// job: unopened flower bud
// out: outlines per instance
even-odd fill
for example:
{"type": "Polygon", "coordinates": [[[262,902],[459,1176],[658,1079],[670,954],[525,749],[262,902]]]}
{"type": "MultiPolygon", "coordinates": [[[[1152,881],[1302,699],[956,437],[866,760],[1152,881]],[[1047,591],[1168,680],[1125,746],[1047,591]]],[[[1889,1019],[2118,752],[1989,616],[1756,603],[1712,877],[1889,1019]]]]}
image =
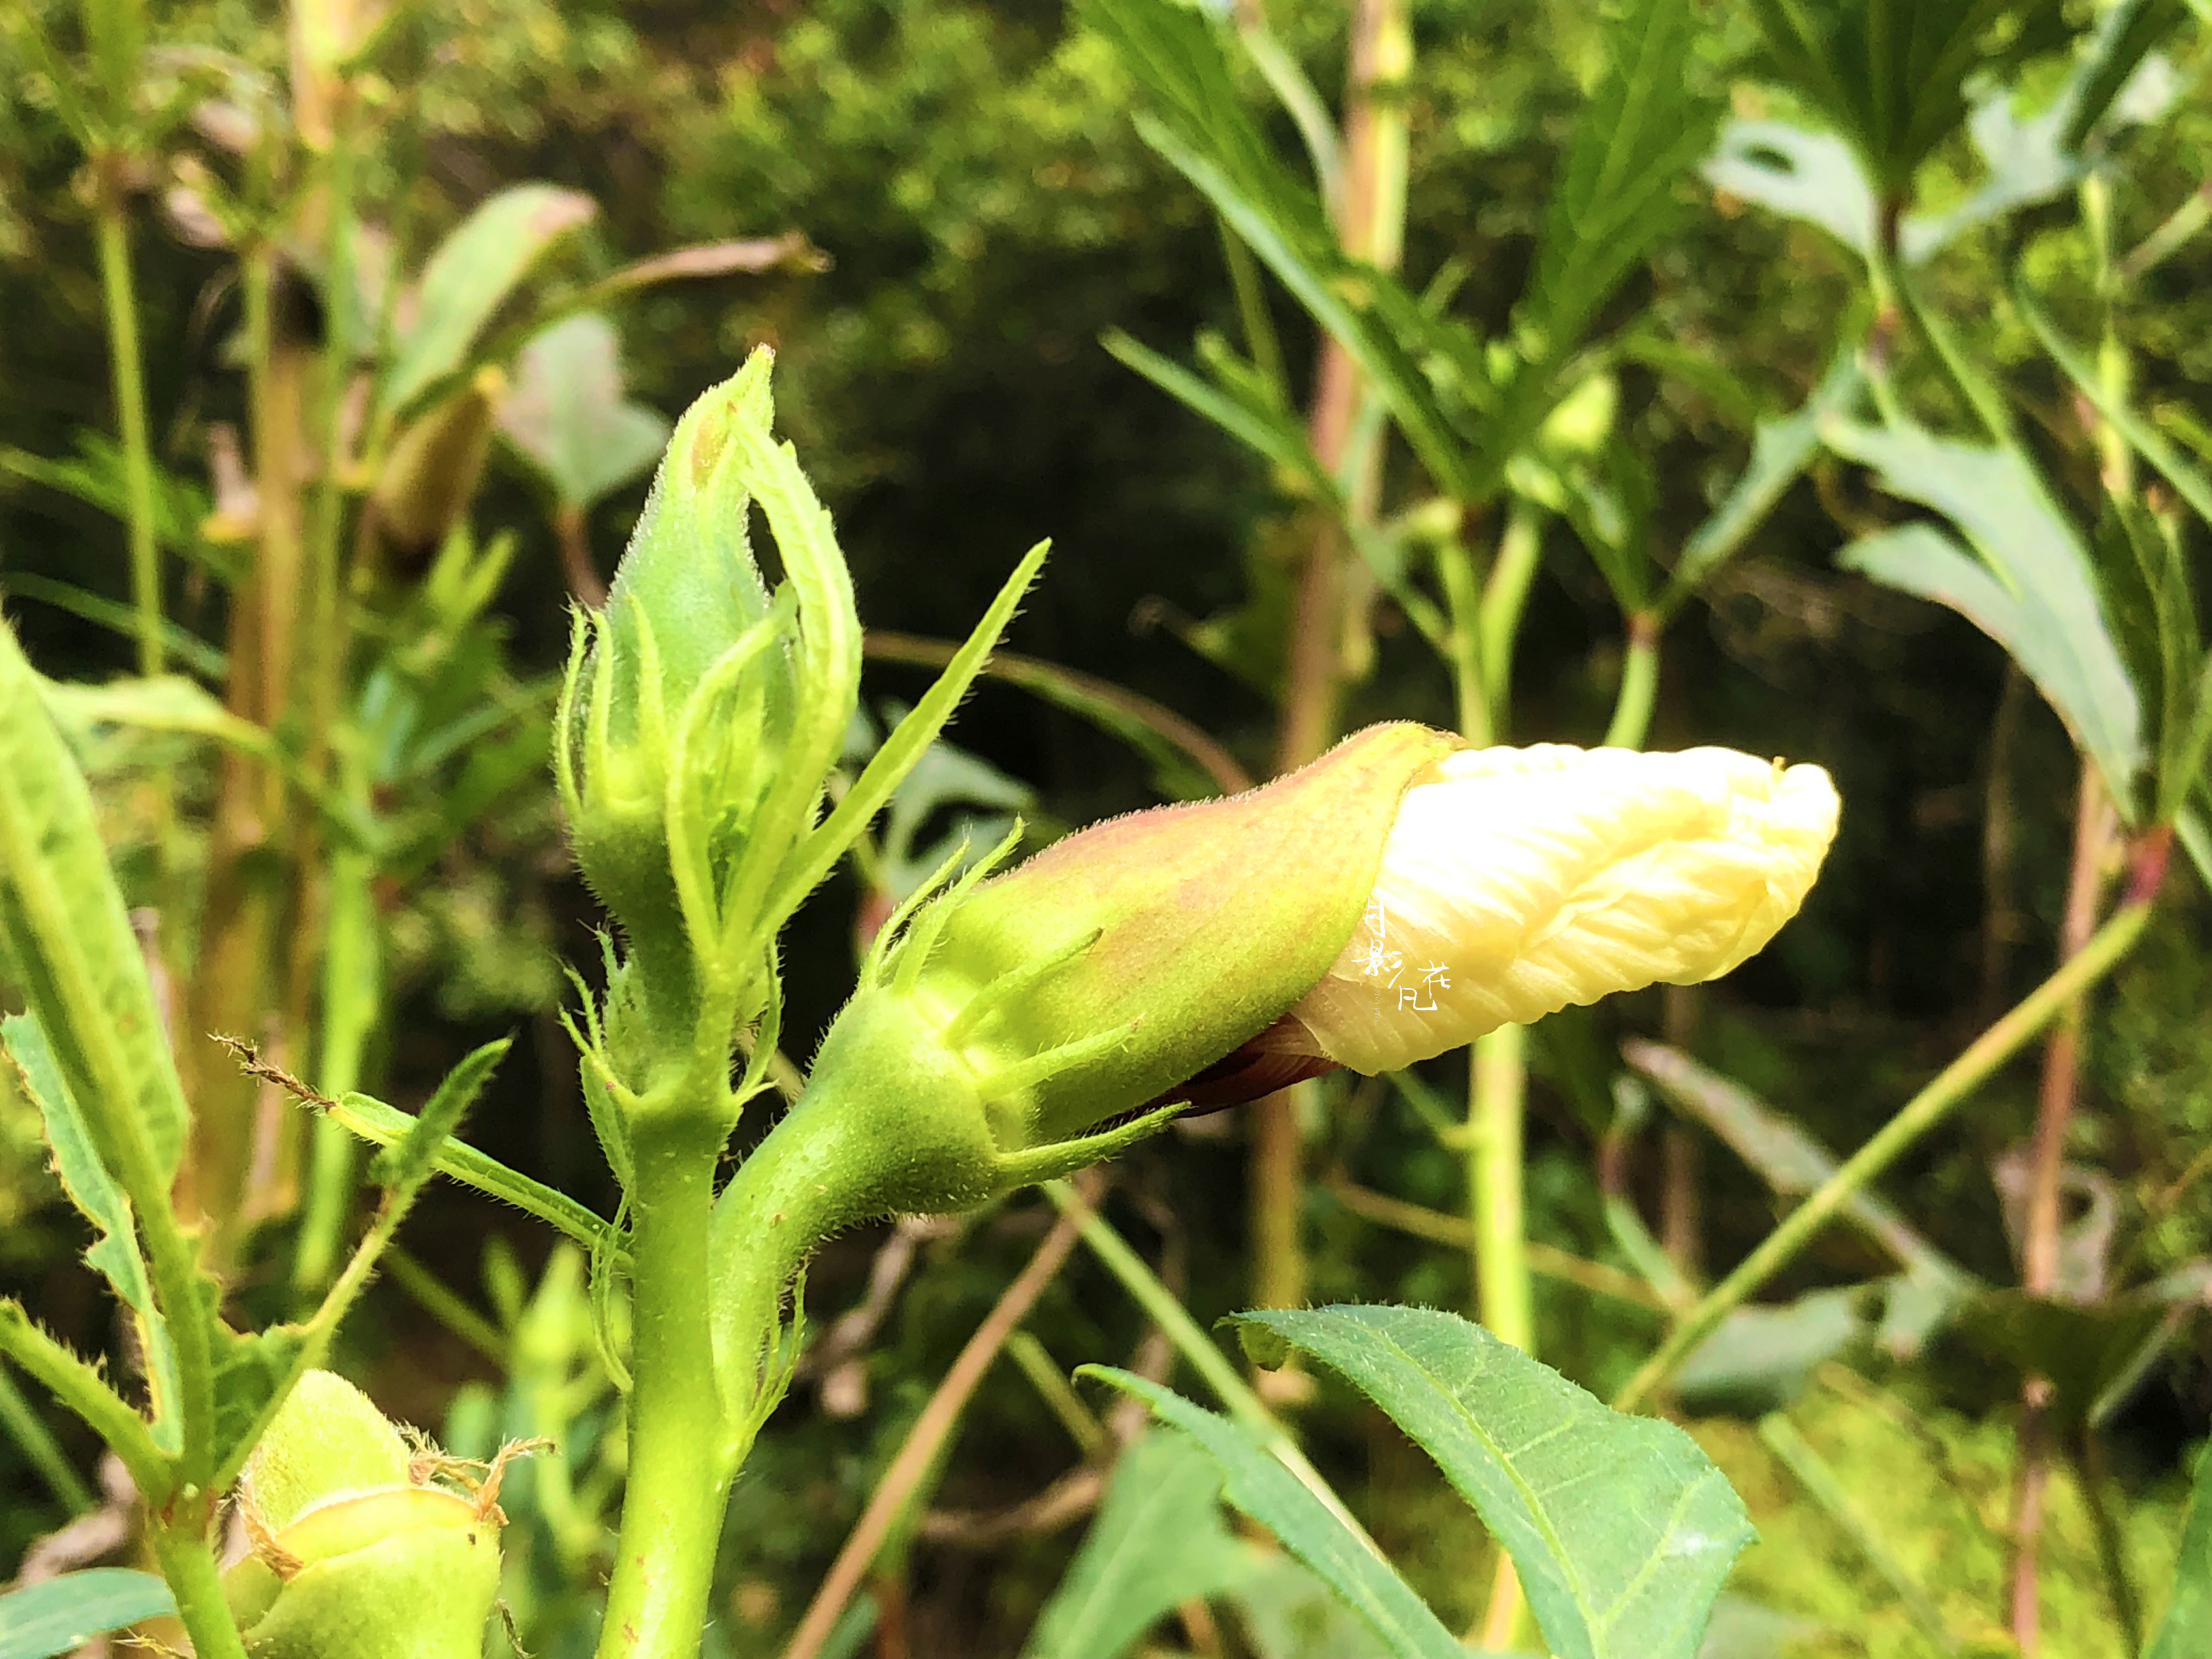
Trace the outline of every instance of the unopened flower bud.
{"type": "Polygon", "coordinates": [[[1463,750],[1442,759],[1405,795],[1364,919],[1328,971],[1261,1045],[1273,1052],[1317,1055],[1364,1073],[1390,1071],[1462,1045],[1494,1029],[1655,983],[1692,984],[1721,976],[1762,948],[1802,904],[1836,831],[1840,803],[1828,775],[1818,766],[1773,763],[1719,747],[1663,753],[1549,745],[1463,750]]]}
{"type": "Polygon", "coordinates": [[[671,767],[706,775],[709,832],[740,836],[774,770],[793,696],[783,640],[775,636],[770,601],[749,544],[747,475],[732,434],[739,422],[765,433],[771,418],[769,353],[757,351],[738,375],[700,397],[677,425],[602,614],[580,622],[556,726],[556,760],[580,869],[634,942],[665,940],[684,950],[684,929],[668,842],[671,767]],[[688,726],[701,741],[682,757],[688,726]],[[703,690],[713,708],[695,706],[703,690]]]}
{"type": "Polygon", "coordinates": [[[505,375],[495,366],[485,366],[465,385],[412,422],[399,434],[376,477],[370,500],[379,529],[397,551],[410,558],[427,557],[462,520],[480,482],[488,455],[495,409],[505,391],[505,375]]]}
{"type": "Polygon", "coordinates": [[[1340,1065],[1370,1073],[1408,1065],[1506,1024],[1655,982],[1692,983],[1723,974],[1764,945],[1803,901],[1834,834],[1839,806],[1826,773],[1712,748],[1668,755],[1564,748],[1466,750],[1455,737],[1407,724],[1370,727],[1303,770],[1241,796],[1118,817],[1060,842],[1012,872],[975,886],[972,876],[880,933],[858,993],[826,1035],[805,1096],[725,1193],[726,1215],[765,1206],[801,1244],[874,1215],[954,1211],[1109,1154],[1152,1130],[1182,1104],[1231,1104],[1340,1065]]]}
{"type": "Polygon", "coordinates": [[[1416,725],[1372,726],[1301,771],[1239,796],[1130,814],[1065,839],[1007,874],[935,902],[893,943],[824,1040],[811,1090],[867,1127],[844,1153],[857,1212],[954,1210],[1104,1155],[1146,1109],[1189,1099],[1176,1091],[1285,1013],[1322,974],[1359,921],[1405,788],[1458,740],[1416,725]]]}
{"type": "Polygon", "coordinates": [[[331,1373],[310,1370],[296,1385],[249,1460],[239,1500],[252,1550],[224,1575],[224,1589],[252,1659],[477,1659],[500,1583],[496,1463],[472,1492],[438,1483],[437,1477],[459,1466],[432,1453],[413,1450],[361,1391],[331,1373]]]}

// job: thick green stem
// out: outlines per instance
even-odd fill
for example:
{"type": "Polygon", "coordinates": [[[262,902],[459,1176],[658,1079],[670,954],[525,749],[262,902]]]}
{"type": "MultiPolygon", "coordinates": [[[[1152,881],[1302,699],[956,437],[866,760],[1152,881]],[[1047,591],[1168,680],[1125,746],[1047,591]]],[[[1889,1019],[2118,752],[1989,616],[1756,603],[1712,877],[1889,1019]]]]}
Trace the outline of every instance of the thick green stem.
{"type": "Polygon", "coordinates": [[[850,1192],[849,1130],[830,1097],[805,1094],[739,1167],[714,1206],[710,1249],[714,1351],[727,1386],[751,1370],[757,1387],[766,1384],[766,1358],[779,1333],[783,1293],[823,1238],[863,1218],[850,1192]]]}
{"type": "Polygon", "coordinates": [[[112,382],[119,440],[123,449],[129,543],[139,673],[150,678],[163,669],[162,603],[155,517],[153,465],[148,428],[142,355],[126,221],[123,204],[109,191],[101,204],[98,222],[98,251],[110,344],[112,382]]]}
{"type": "MultiPolygon", "coordinates": [[[[381,977],[372,883],[376,869],[369,854],[343,848],[331,854],[325,870],[326,901],[317,1078],[321,1093],[334,1100],[359,1089],[367,1046],[380,1003],[381,977]]],[[[325,1115],[313,1124],[305,1204],[293,1257],[293,1290],[305,1297],[320,1292],[336,1270],[356,1182],[355,1139],[342,1124],[325,1115]]],[[[366,790],[348,789],[357,799],[366,790]]]]}
{"type": "Polygon", "coordinates": [[[149,1532],[159,1568],[170,1589],[198,1659],[245,1659],[244,1646],[222,1590],[216,1560],[207,1534],[212,1499],[204,1497],[194,1504],[180,1505],[183,1514],[156,1521],[149,1532]]]}
{"type": "Polygon", "coordinates": [[[1629,619],[1628,641],[1614,712],[1602,741],[1604,746],[1641,749],[1648,733],[1654,708],[1658,679],[1660,627],[1656,619],[1647,613],[1638,613],[1629,619]]]}
{"type": "Polygon", "coordinates": [[[1490,687],[1486,630],[1482,627],[1481,605],[1470,555],[1464,544],[1455,538],[1437,548],[1436,557],[1437,575],[1446,602],[1455,698],[1461,732],[1473,746],[1484,747],[1497,740],[1499,734],[1490,687]]]}
{"type": "Polygon", "coordinates": [[[1517,499],[1511,508],[1479,605],[1479,639],[1485,698],[1492,722],[1502,731],[1508,724],[1513,658],[1517,634],[1540,554],[1540,517],[1535,509],[1517,499]]]}
{"type": "Polygon", "coordinates": [[[632,1220],[632,1392],[628,1403],[629,1458],[621,1528],[597,1653],[600,1659],[694,1659],[699,1650],[733,1460],[713,1358],[708,1268],[716,1151],[688,1124],[678,1133],[642,1127],[633,1146],[634,1170],[629,1194],[632,1220]]]}
{"type": "Polygon", "coordinates": [[[1613,1401],[1618,1409],[1632,1410],[1647,1401],[1691,1352],[1712,1334],[1725,1316],[1788,1265],[1846,1204],[2037,1035],[2069,1000],[2106,976],[2136,944],[2151,913],[2148,899],[2127,903],[2108,920],[2083,949],[1965,1050],[1778,1225],[1746,1260],[1696,1304],[1613,1401]]]}
{"type": "Polygon", "coordinates": [[[1531,1354],[1535,1346],[1531,1279],[1527,1248],[1523,1196],[1523,1121],[1526,1085],[1525,1027],[1508,1024],[1484,1036],[1474,1044],[1467,1136],[1468,1173],[1474,1237],[1474,1270],[1479,1319],[1493,1334],[1531,1354]]]}

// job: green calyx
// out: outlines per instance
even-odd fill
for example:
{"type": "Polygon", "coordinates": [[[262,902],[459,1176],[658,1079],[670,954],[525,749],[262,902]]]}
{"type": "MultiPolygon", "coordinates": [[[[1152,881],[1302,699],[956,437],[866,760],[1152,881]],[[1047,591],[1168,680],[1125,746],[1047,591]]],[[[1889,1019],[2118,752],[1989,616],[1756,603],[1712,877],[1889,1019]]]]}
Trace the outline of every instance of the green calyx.
{"type": "Polygon", "coordinates": [[[1362,917],[1401,799],[1419,774],[1459,740],[1415,725],[1371,727],[1299,772],[1239,797],[1130,815],[1067,838],[1011,872],[974,886],[972,877],[885,933],[857,994],[829,1031],[791,1125],[836,1146],[829,1187],[844,1196],[832,1225],[884,1213],[951,1212],[1109,1155],[1171,1117],[1182,1087],[1272,1024],[1328,971],[1362,917]]]}
{"type": "Polygon", "coordinates": [[[306,1372],[255,1451],[242,1482],[239,1500],[252,1551],[224,1574],[224,1591],[252,1659],[477,1659],[500,1585],[498,1463],[479,1482],[460,1474],[466,1492],[441,1482],[465,1467],[410,1444],[357,1389],[331,1373],[306,1372]]]}
{"type": "Polygon", "coordinates": [[[302,1375],[246,1466],[245,1497],[262,1528],[280,1533],[311,1508],[343,1497],[406,1484],[410,1452],[398,1430],[354,1384],[330,1371],[310,1370],[302,1375]]]}

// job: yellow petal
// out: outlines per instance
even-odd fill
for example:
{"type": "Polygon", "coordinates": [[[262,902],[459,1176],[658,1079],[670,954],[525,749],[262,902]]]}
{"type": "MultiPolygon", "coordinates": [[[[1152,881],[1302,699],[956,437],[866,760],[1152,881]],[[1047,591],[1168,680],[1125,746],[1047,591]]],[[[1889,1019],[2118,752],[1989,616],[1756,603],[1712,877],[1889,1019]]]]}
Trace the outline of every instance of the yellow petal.
{"type": "Polygon", "coordinates": [[[1460,751],[1435,763],[1403,799],[1365,919],[1327,976],[1293,1009],[1288,1043],[1366,1073],[1390,1070],[1460,1046],[1492,1030],[1650,983],[1692,984],[1722,975],[1763,947],[1802,904],[1836,830],[1839,801],[1826,772],[1814,765],[1787,767],[1717,747],[1668,754],[1547,745],[1460,751]]]}

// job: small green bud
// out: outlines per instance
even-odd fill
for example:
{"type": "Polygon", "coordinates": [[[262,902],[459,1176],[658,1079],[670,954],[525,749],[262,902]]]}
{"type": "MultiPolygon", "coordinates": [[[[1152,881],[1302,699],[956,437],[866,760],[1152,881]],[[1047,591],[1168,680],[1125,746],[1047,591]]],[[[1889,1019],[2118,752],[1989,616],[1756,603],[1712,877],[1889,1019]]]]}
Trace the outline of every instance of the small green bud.
{"type": "Polygon", "coordinates": [[[459,389],[407,426],[397,438],[376,478],[370,498],[378,527],[393,549],[412,558],[428,555],[465,516],[481,480],[489,452],[495,416],[506,388],[506,376],[495,367],[485,366],[459,389]]]}
{"type": "MultiPolygon", "coordinates": [[[[853,1193],[852,1214],[966,1209],[1011,1187],[1081,1166],[1158,1127],[1152,1112],[1205,1096],[1209,1073],[1288,1012],[1328,969],[1360,922],[1401,797],[1420,773],[1459,743],[1451,736],[1406,724],[1371,727],[1301,771],[1240,796],[1128,815],[1068,837],[1007,874],[937,901],[872,961],[862,988],[828,1033],[811,1074],[822,1129],[839,1135],[838,1181],[853,1193]]],[[[1328,1066],[1292,1067],[1228,1097],[1243,1098],[1328,1066]]]]}
{"type": "Polygon", "coordinates": [[[468,1492],[437,1481],[465,1467],[427,1450],[414,1450],[359,1389],[329,1372],[310,1370],[301,1378],[250,1458],[238,1498],[252,1552],[224,1574],[224,1589],[252,1659],[477,1659],[500,1584],[498,1462],[468,1492]]]}
{"type": "Polygon", "coordinates": [[[772,419],[769,352],[761,349],[736,376],[697,398],[676,427],[601,616],[580,621],[556,723],[556,762],[580,870],[635,944],[683,943],[685,926],[668,839],[673,772],[694,793],[710,793],[708,836],[740,837],[773,773],[793,698],[786,653],[749,539],[747,471],[732,432],[740,422],[764,434],[772,419]]]}

